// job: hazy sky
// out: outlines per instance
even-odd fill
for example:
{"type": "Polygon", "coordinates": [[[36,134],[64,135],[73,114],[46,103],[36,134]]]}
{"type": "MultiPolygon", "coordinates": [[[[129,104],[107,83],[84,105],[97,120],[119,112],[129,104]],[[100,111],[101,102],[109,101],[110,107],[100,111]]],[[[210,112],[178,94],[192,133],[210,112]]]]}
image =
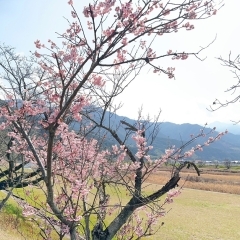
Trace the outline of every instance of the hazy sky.
{"type": "MultiPolygon", "coordinates": [[[[218,12],[216,16],[206,20],[197,21],[195,25],[195,30],[191,31],[182,31],[159,38],[155,44],[158,48],[162,48],[164,53],[170,49],[180,51],[191,52],[198,51],[201,46],[206,46],[217,36],[216,41],[199,56],[208,58],[202,62],[192,57],[185,61],[167,61],[163,63],[176,68],[176,80],[169,79],[162,74],[159,76],[146,69],[125,92],[120,99],[124,104],[123,108],[119,112],[120,115],[124,115],[132,118],[136,118],[139,106],[143,105],[144,113],[154,116],[161,107],[162,111],[161,120],[179,123],[185,123],[185,122],[202,124],[216,121],[225,122],[240,119],[239,105],[233,105],[215,112],[210,112],[205,109],[217,98],[223,100],[231,98],[231,94],[223,92],[229,87],[234,84],[235,80],[227,68],[222,67],[220,62],[215,58],[221,56],[227,58],[230,51],[232,51],[233,57],[240,53],[239,45],[240,41],[240,36],[239,32],[240,26],[239,16],[240,0],[225,0],[225,6],[218,12]]],[[[56,39],[55,32],[63,32],[67,27],[66,21],[63,16],[69,18],[70,7],[65,0],[0,0],[0,42],[15,47],[18,52],[22,52],[27,55],[30,50],[35,51],[34,41],[38,39],[46,43],[48,39],[56,39]]],[[[80,4],[77,8],[80,14],[82,11],[82,0],[74,0],[80,4]]],[[[90,0],[84,0],[86,6],[90,0]]]]}

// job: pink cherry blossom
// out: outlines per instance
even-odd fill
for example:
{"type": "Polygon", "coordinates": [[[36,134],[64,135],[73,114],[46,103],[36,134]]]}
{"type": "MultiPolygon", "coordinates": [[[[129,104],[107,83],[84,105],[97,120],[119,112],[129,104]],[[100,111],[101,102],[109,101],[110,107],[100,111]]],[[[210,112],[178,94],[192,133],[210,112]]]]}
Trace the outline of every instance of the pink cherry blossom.
{"type": "Polygon", "coordinates": [[[37,48],[41,49],[42,45],[40,42],[40,40],[37,40],[34,42],[36,47],[37,48]]]}
{"type": "Polygon", "coordinates": [[[73,5],[73,0],[69,0],[68,3],[69,5],[73,5]]]}

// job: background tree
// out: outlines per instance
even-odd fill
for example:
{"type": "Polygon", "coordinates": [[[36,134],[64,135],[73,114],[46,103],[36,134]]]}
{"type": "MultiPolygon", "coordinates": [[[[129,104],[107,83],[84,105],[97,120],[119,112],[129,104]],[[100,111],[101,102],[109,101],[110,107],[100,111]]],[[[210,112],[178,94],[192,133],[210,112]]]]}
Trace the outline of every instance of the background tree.
{"type": "MultiPolygon", "coordinates": [[[[215,111],[219,109],[219,108],[226,107],[230,104],[236,103],[239,102],[240,96],[238,92],[238,89],[240,85],[240,72],[239,74],[240,68],[240,55],[237,55],[234,59],[230,51],[228,58],[226,59],[220,57],[217,59],[221,62],[222,66],[224,66],[230,69],[230,70],[233,74],[233,76],[236,80],[236,83],[232,85],[229,89],[226,90],[226,92],[230,92],[232,96],[231,99],[227,100],[224,102],[218,99],[215,99],[212,106],[211,105],[210,110],[215,111]]],[[[232,122],[239,123],[239,121],[238,121],[234,121],[232,122]]]]}
{"type": "Polygon", "coordinates": [[[219,161],[218,160],[214,160],[213,162],[216,169],[219,167],[219,161]]]}
{"type": "Polygon", "coordinates": [[[175,165],[170,180],[163,186],[150,193],[144,190],[145,183],[149,175],[169,159],[177,160],[189,157],[196,151],[220,138],[225,134],[221,132],[216,138],[210,137],[207,142],[184,152],[185,147],[199,137],[205,137],[204,129],[198,135],[182,146],[169,148],[164,155],[153,161],[150,156],[151,145],[158,131],[157,125],[159,114],[152,123],[140,115],[135,124],[130,124],[124,119],[119,123],[114,121],[114,113],[120,106],[114,105],[114,100],[136,77],[144,67],[149,66],[153,72],[166,74],[170,78],[174,78],[174,68],[170,67],[164,68],[159,65],[163,57],[175,60],[185,60],[191,55],[197,57],[203,48],[194,53],[179,52],[170,50],[153,49],[152,44],[163,35],[181,30],[194,30],[193,21],[215,15],[217,10],[214,1],[204,1],[196,0],[170,2],[172,1],[94,1],[83,9],[83,16],[78,14],[71,0],[69,4],[72,8],[73,23],[69,21],[69,27],[65,33],[57,35],[63,40],[61,47],[49,39],[49,48],[38,40],[34,43],[38,49],[34,54],[36,58],[25,58],[25,63],[30,64],[29,71],[23,71],[28,65],[21,66],[22,62],[18,55],[14,54],[6,47],[1,49],[1,62],[3,84],[1,86],[1,95],[4,101],[1,107],[1,130],[8,129],[8,135],[12,140],[7,153],[19,155],[26,161],[37,165],[37,174],[35,180],[42,179],[42,182],[34,182],[41,191],[36,195],[37,190],[33,187],[24,190],[26,201],[36,202],[37,210],[25,202],[21,203],[25,216],[38,212],[50,223],[41,229],[43,238],[50,239],[51,230],[56,230],[61,240],[67,232],[74,239],[110,239],[114,237],[130,239],[154,234],[153,226],[164,213],[162,206],[166,203],[171,202],[173,197],[179,194],[178,190],[169,191],[176,187],[180,178],[179,174],[183,167],[197,166],[188,161],[175,165]],[[131,151],[131,139],[137,145],[137,152],[131,151]],[[165,202],[159,203],[159,198],[168,192],[165,202]],[[124,193],[129,196],[126,203],[120,195],[124,193]],[[120,137],[119,128],[125,128],[125,134],[120,137]],[[111,199],[111,195],[119,196],[117,202],[111,199]],[[146,214],[146,218],[139,217],[140,212],[146,214]],[[108,139],[114,143],[109,148],[108,139]],[[44,200],[40,199],[40,194],[44,195],[44,200]],[[17,61],[17,68],[12,67],[17,61]],[[154,127],[149,133],[150,126],[154,127]]]}
{"type": "MultiPolygon", "coordinates": [[[[25,172],[25,167],[28,163],[28,161],[25,161],[23,154],[18,154],[11,152],[11,147],[13,146],[15,139],[8,133],[16,131],[12,126],[5,126],[4,122],[4,118],[1,118],[2,128],[1,126],[0,144],[1,152],[0,159],[1,163],[0,182],[0,190],[9,190],[6,198],[2,199],[0,203],[0,210],[4,205],[7,200],[12,194],[12,188],[21,188],[38,182],[42,180],[42,177],[37,178],[35,177],[39,174],[39,170],[25,172]]],[[[7,93],[11,88],[16,97],[20,93],[21,97],[18,99],[23,101],[26,97],[26,93],[24,92],[26,88],[23,83],[25,79],[31,79],[35,73],[37,75],[37,69],[33,67],[34,62],[32,58],[28,59],[25,57],[15,54],[13,49],[9,47],[4,46],[0,46],[0,54],[1,58],[0,62],[0,66],[3,71],[0,77],[2,79],[1,86],[7,93]],[[19,88],[14,88],[13,83],[18,83],[19,88]],[[7,84],[7,86],[3,85],[7,84]]],[[[0,99],[0,106],[3,107],[6,105],[6,101],[0,99]]],[[[33,135],[29,130],[28,134],[33,135]]]]}
{"type": "Polygon", "coordinates": [[[199,168],[203,168],[206,164],[206,162],[201,160],[198,160],[196,163],[199,168]]]}
{"type": "Polygon", "coordinates": [[[231,167],[231,161],[227,159],[226,158],[223,162],[225,167],[228,169],[232,168],[231,167]]]}

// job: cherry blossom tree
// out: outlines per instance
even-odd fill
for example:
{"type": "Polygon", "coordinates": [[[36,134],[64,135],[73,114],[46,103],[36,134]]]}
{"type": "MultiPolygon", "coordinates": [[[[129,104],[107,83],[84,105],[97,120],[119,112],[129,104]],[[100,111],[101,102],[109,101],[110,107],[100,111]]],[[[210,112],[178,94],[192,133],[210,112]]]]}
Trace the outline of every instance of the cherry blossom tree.
{"type": "Polygon", "coordinates": [[[161,39],[163,35],[194,29],[194,21],[210,17],[217,13],[217,6],[213,0],[205,1],[198,0],[164,1],[118,1],[114,0],[94,1],[84,8],[81,15],[75,8],[73,1],[69,0],[73,21],[68,20],[69,26],[66,32],[57,35],[63,41],[61,46],[50,39],[47,45],[36,39],[35,44],[37,49],[30,58],[17,55],[7,46],[2,47],[0,65],[2,72],[1,95],[3,100],[0,108],[1,120],[0,130],[8,130],[8,136],[12,141],[6,153],[21,156],[22,163],[28,162],[37,166],[37,170],[32,172],[31,186],[24,189],[25,202],[18,202],[23,207],[25,216],[37,215],[44,218],[44,222],[36,220],[44,239],[50,239],[52,230],[56,232],[61,240],[68,233],[72,239],[111,239],[115,236],[119,239],[138,239],[155,233],[154,225],[165,213],[162,205],[172,202],[172,198],[179,195],[180,191],[175,189],[180,179],[180,171],[185,167],[193,166],[198,171],[194,163],[186,160],[178,164],[178,159],[186,159],[221,137],[226,133],[221,133],[186,151],[185,148],[197,138],[207,136],[204,130],[180,147],[170,147],[159,159],[152,160],[149,153],[158,131],[158,114],[151,124],[150,118],[144,119],[140,112],[138,121],[133,124],[124,119],[117,123],[114,119],[114,114],[121,105],[115,105],[114,101],[139,74],[147,65],[156,74],[166,74],[170,79],[174,77],[174,67],[160,67],[162,58],[170,58],[174,60],[186,60],[191,56],[199,58],[198,55],[203,49],[193,53],[179,52],[166,49],[154,49],[153,42],[161,39]],[[163,187],[159,187],[150,193],[145,189],[148,176],[154,172],[169,159],[176,161],[171,178],[163,187]],[[133,142],[137,147],[136,153],[131,147],[133,142]],[[124,135],[119,134],[122,127],[125,131],[124,135]],[[167,193],[165,199],[160,202],[160,198],[167,193]],[[29,202],[35,202],[34,208],[29,202]]]}
{"type": "MultiPolygon", "coordinates": [[[[0,154],[1,165],[2,169],[0,175],[0,190],[4,190],[8,189],[8,193],[6,198],[2,199],[0,205],[0,210],[4,205],[4,204],[12,194],[12,188],[21,188],[29,185],[30,184],[34,184],[42,180],[42,177],[34,178],[39,174],[39,170],[34,171],[26,173],[23,168],[28,164],[28,161],[24,161],[23,155],[21,154],[12,153],[11,148],[15,139],[7,133],[15,130],[11,125],[5,127],[3,117],[1,120],[2,125],[0,138],[1,156],[0,154]]],[[[7,81],[10,85],[4,90],[7,91],[11,88],[13,79],[20,82],[27,78],[31,77],[33,73],[37,73],[36,69],[33,68],[33,61],[29,59],[29,61],[24,57],[15,54],[13,49],[9,47],[4,46],[0,46],[1,54],[1,60],[0,65],[3,70],[2,81],[2,85],[7,81]]],[[[0,100],[0,106],[3,107],[7,102],[3,100],[0,100]]],[[[19,86],[19,91],[24,91],[25,88],[21,89],[21,83],[19,86]]],[[[23,97],[18,99],[24,99],[23,97]]],[[[3,88],[3,85],[0,86],[3,88]]]]}

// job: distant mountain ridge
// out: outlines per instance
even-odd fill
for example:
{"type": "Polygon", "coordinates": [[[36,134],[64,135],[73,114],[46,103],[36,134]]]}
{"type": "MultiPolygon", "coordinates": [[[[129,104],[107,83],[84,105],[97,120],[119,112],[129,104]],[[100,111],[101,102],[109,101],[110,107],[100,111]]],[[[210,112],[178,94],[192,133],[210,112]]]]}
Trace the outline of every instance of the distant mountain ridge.
{"type": "MultiPolygon", "coordinates": [[[[219,160],[221,161],[227,159],[232,160],[236,160],[240,159],[240,135],[236,135],[231,133],[225,135],[220,139],[215,142],[204,148],[202,152],[197,151],[193,159],[210,160],[219,160]]],[[[191,133],[196,136],[200,133],[200,129],[204,127],[197,124],[191,124],[187,123],[183,124],[177,124],[166,122],[161,124],[161,127],[159,137],[168,135],[169,141],[174,140],[178,141],[179,147],[181,144],[181,142],[187,142],[190,138],[191,133]]],[[[197,139],[194,143],[189,146],[191,147],[197,144],[201,144],[205,142],[209,136],[206,139],[202,138],[197,139]]],[[[205,131],[206,133],[211,131],[212,128],[205,127],[205,131]]],[[[214,137],[220,132],[216,131],[215,130],[214,137]]]]}
{"type": "MultiPolygon", "coordinates": [[[[164,122],[160,124],[160,131],[153,144],[152,144],[154,148],[151,150],[150,154],[153,158],[157,158],[164,153],[166,149],[173,145],[179,147],[191,139],[192,133],[194,136],[198,135],[203,127],[197,124],[183,123],[185,124],[177,124],[169,122],[164,122]]],[[[203,151],[197,151],[191,159],[206,160],[217,160],[222,161],[226,159],[231,160],[240,160],[240,135],[236,135],[229,132],[220,139],[213,143],[208,146],[204,147],[203,151]]],[[[137,121],[123,116],[119,116],[111,113],[114,120],[117,123],[124,119],[127,123],[133,124],[137,121]]],[[[201,137],[188,146],[185,150],[187,150],[194,146],[198,144],[202,144],[207,141],[207,140],[210,135],[203,138],[201,137]]],[[[130,140],[129,143],[132,150],[136,151],[135,143],[130,140]]],[[[118,131],[119,136],[122,137],[125,132],[123,128],[119,128],[118,131]]],[[[211,131],[213,129],[207,125],[205,129],[206,133],[211,131]]],[[[216,131],[212,134],[215,136],[220,132],[216,131]]],[[[225,127],[224,131],[227,129],[225,127]]],[[[151,128],[148,130],[151,131],[151,128]]],[[[108,117],[105,118],[108,119],[108,117]]]]}
{"type": "Polygon", "coordinates": [[[207,125],[207,126],[211,128],[216,127],[216,130],[221,131],[225,131],[226,129],[231,133],[235,134],[236,135],[240,135],[240,124],[237,124],[233,122],[229,123],[224,123],[216,121],[214,122],[207,125]]]}

